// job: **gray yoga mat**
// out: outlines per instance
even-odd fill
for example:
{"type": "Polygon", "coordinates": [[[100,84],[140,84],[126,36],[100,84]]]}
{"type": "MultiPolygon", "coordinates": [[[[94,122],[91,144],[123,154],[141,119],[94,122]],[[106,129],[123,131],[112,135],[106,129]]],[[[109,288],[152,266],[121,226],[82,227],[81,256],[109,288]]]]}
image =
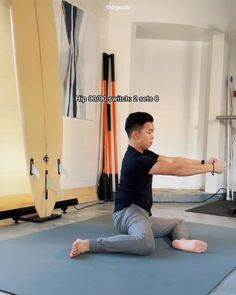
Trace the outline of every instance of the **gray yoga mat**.
{"type": "Polygon", "coordinates": [[[137,295],[149,295],[154,294],[169,295],[207,295],[236,265],[236,229],[198,224],[190,224],[192,238],[199,238],[208,242],[210,248],[206,253],[200,254],[186,253],[172,248],[167,238],[156,239],[156,252],[150,256],[140,256],[120,254],[94,253],[82,255],[75,259],[69,259],[68,254],[73,240],[78,237],[83,238],[105,236],[117,234],[112,225],[111,215],[63,226],[33,234],[0,242],[0,261],[1,265],[0,276],[0,289],[20,295],[51,295],[55,294],[62,295],[73,295],[80,294],[93,295],[97,294],[108,295],[118,295],[122,294],[137,295]]]}

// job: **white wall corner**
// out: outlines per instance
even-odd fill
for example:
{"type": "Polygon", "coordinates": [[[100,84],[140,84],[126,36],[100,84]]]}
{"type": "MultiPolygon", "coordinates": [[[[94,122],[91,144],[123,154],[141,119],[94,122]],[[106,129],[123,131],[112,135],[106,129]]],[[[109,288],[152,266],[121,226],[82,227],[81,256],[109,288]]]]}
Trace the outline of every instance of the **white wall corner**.
{"type": "MultiPolygon", "coordinates": [[[[225,143],[224,134],[224,126],[219,120],[215,120],[217,115],[221,115],[224,109],[225,97],[225,70],[227,63],[228,56],[226,50],[227,52],[225,37],[225,33],[222,33],[213,35],[212,44],[211,64],[210,73],[210,80],[209,103],[208,125],[207,140],[207,158],[214,156],[218,158],[224,158],[224,147],[225,143]]],[[[223,175],[216,175],[213,177],[209,172],[206,176],[205,191],[212,193],[216,192],[219,188],[223,186],[224,179],[223,175]]]]}

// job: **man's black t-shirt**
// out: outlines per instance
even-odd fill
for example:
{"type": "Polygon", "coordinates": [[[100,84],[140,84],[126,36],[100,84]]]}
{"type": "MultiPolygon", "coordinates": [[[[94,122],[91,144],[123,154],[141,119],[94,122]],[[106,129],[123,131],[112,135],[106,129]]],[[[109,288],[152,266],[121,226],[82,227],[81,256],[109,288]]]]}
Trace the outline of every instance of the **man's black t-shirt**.
{"type": "Polygon", "coordinates": [[[117,195],[115,202],[115,207],[114,212],[119,211],[125,208],[130,206],[131,204],[135,204],[142,208],[146,210],[151,214],[151,209],[153,201],[152,198],[152,175],[149,175],[148,173],[157,160],[159,155],[158,155],[151,151],[146,150],[142,153],[137,150],[129,145],[125,154],[122,162],[120,182],[117,195]]]}

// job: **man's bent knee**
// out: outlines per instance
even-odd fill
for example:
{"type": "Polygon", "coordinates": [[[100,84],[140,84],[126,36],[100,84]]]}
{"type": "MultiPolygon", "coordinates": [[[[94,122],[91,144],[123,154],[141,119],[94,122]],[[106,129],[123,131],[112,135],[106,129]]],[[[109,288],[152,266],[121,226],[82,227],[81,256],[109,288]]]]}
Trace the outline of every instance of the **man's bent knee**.
{"type": "Polygon", "coordinates": [[[138,250],[138,254],[141,255],[146,255],[144,256],[150,255],[154,252],[155,248],[155,240],[153,239],[141,238],[140,241],[140,246],[138,250]]]}

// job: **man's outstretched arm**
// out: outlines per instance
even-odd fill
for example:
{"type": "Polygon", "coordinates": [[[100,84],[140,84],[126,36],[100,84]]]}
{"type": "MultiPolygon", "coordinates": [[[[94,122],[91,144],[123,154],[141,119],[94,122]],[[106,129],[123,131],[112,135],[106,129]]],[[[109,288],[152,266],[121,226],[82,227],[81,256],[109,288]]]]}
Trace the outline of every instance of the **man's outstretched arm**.
{"type": "Polygon", "coordinates": [[[201,164],[201,160],[194,160],[186,158],[178,157],[168,157],[160,155],[156,163],[149,172],[149,174],[156,175],[162,175],[185,176],[189,176],[198,174],[202,174],[212,172],[219,174],[224,172],[226,164],[225,161],[214,158],[210,158],[209,160],[205,161],[205,164],[201,164]]]}

